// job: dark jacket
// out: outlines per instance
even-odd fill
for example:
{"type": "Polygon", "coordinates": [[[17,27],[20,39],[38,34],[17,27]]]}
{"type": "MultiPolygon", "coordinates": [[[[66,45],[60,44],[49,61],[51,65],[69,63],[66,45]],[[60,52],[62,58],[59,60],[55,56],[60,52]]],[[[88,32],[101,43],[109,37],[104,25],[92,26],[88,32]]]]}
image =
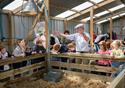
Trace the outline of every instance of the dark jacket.
{"type": "Polygon", "coordinates": [[[34,46],[33,47],[33,52],[41,53],[39,52],[41,51],[43,53],[47,52],[46,51],[46,49],[42,46],[36,45],[34,46]]]}

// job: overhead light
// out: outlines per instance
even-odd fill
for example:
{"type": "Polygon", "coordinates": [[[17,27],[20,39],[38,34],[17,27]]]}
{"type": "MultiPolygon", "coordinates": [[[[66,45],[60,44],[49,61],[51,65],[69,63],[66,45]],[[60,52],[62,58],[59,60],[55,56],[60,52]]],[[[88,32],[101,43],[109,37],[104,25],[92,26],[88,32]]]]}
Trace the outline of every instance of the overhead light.
{"type": "MultiPolygon", "coordinates": [[[[90,20],[90,17],[89,17],[82,19],[81,22],[85,22],[90,20]]],[[[95,18],[94,16],[93,18],[95,18]]]]}
{"type": "Polygon", "coordinates": [[[84,10],[92,6],[93,4],[87,1],[88,2],[85,2],[71,9],[74,10],[79,11],[84,10]]]}
{"type": "Polygon", "coordinates": [[[28,1],[19,0],[15,0],[3,8],[3,10],[8,10],[13,11],[17,8],[21,6],[23,5],[21,4],[26,4],[27,2],[28,1]]]}
{"type": "Polygon", "coordinates": [[[113,15],[112,19],[115,19],[119,17],[118,15],[114,16],[113,15]]]}
{"type": "MultiPolygon", "coordinates": [[[[100,24],[108,21],[110,20],[108,17],[108,19],[97,22],[96,24],[100,24]]],[[[118,15],[114,16],[113,15],[112,19],[115,19],[119,17],[118,15]]]]}
{"type": "Polygon", "coordinates": [[[24,14],[33,15],[35,15],[40,11],[38,7],[34,1],[35,0],[28,0],[28,1],[26,5],[22,11],[20,11],[24,14]]]}
{"type": "MultiPolygon", "coordinates": [[[[125,5],[124,4],[120,4],[122,5],[119,5],[108,10],[112,11],[112,12],[122,8],[125,7],[125,5]]],[[[99,17],[109,13],[108,11],[105,11],[95,14],[96,17],[99,17]]]]}
{"type": "Polygon", "coordinates": [[[65,18],[69,16],[75,14],[73,13],[77,13],[76,12],[68,10],[54,17],[63,18],[65,18]]]}
{"type": "Polygon", "coordinates": [[[125,14],[125,13],[121,13],[120,16],[124,16],[125,14]]]}
{"type": "Polygon", "coordinates": [[[108,21],[107,19],[105,20],[103,20],[96,23],[96,24],[100,24],[108,21]]]}
{"type": "Polygon", "coordinates": [[[89,18],[91,17],[88,17],[81,20],[83,22],[84,21],[85,22],[91,19],[89,18]]]}
{"type": "Polygon", "coordinates": [[[89,0],[95,3],[99,3],[105,0],[89,0]]]}
{"type": "Polygon", "coordinates": [[[122,8],[125,7],[125,5],[124,4],[120,4],[122,5],[119,5],[108,10],[112,11],[112,12],[122,8]]]}
{"type": "Polygon", "coordinates": [[[104,12],[101,12],[97,14],[94,15],[97,17],[99,17],[104,15],[110,12],[106,11],[102,11],[104,12]]]}

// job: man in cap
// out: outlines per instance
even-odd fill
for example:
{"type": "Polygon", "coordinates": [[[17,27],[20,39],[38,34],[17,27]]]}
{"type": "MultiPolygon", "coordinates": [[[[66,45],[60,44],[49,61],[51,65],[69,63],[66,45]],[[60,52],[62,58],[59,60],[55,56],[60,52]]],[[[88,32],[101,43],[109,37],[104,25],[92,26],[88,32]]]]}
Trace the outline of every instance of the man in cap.
{"type": "Polygon", "coordinates": [[[68,35],[66,35],[62,33],[60,33],[60,35],[70,40],[71,40],[75,41],[76,47],[76,51],[79,52],[88,52],[90,50],[89,43],[90,38],[89,34],[84,32],[84,24],[79,24],[75,26],[76,33],[68,35]]]}

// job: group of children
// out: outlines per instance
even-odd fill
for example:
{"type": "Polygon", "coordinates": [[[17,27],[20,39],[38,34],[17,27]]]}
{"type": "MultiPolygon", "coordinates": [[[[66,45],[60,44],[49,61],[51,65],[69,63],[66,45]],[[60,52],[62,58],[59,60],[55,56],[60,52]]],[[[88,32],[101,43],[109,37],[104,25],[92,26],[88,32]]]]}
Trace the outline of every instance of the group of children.
{"type": "MultiPolygon", "coordinates": [[[[123,58],[125,57],[124,52],[125,54],[124,46],[125,48],[124,41],[118,40],[114,40],[112,41],[108,40],[106,41],[101,41],[97,44],[99,44],[99,50],[94,52],[97,54],[105,55],[109,55],[112,59],[119,58],[123,58]]],[[[123,68],[125,68],[125,62],[112,60],[99,60],[95,61],[96,66],[97,65],[104,66],[110,66],[114,68],[118,68],[121,70],[119,70],[115,73],[112,74],[112,77],[116,77],[123,68]]],[[[60,48],[63,46],[59,44],[55,44],[54,43],[53,48],[51,52],[52,53],[56,54],[60,53],[60,48]]],[[[75,52],[75,44],[72,42],[66,45],[67,51],[64,52],[75,52]]]]}
{"type": "MultiPolygon", "coordinates": [[[[35,40],[34,44],[32,48],[29,47],[27,43],[24,39],[17,40],[17,43],[16,47],[12,53],[12,56],[18,57],[20,56],[24,56],[22,57],[37,53],[44,53],[46,52],[46,48],[43,44],[43,42],[41,38],[42,37],[37,37],[35,40]]],[[[118,58],[124,57],[124,42],[123,42],[120,40],[114,40],[113,42],[109,41],[101,41],[97,44],[99,44],[99,50],[96,52],[95,53],[99,54],[110,55],[113,59],[118,58]]],[[[67,43],[66,43],[62,41],[62,43],[56,43],[54,39],[54,37],[52,37],[50,38],[51,44],[50,42],[51,46],[51,53],[55,54],[67,52],[74,52],[76,51],[75,44],[73,41],[71,41],[67,43]]],[[[105,66],[118,67],[116,68],[122,67],[124,68],[125,67],[125,63],[123,62],[114,61],[108,60],[100,60],[96,61],[97,66],[98,65],[105,66]]],[[[0,47],[0,58],[2,59],[6,59],[10,56],[5,47],[0,47]]],[[[10,65],[3,65],[5,66],[0,66],[0,70],[5,71],[10,69],[10,65]]],[[[21,63],[15,63],[17,64],[13,64],[14,69],[15,68],[19,68],[20,67],[19,64],[21,63]]],[[[117,71],[117,73],[113,75],[115,76],[119,73],[117,71]]],[[[28,64],[27,63],[26,61],[24,65],[28,64]]],[[[67,40],[65,39],[64,39],[65,41],[67,40]]],[[[20,62],[23,63],[25,62],[20,62]]]]}
{"type": "MultiPolygon", "coordinates": [[[[106,41],[100,41],[99,44],[99,50],[95,53],[100,54],[107,55],[111,56],[112,59],[119,58],[124,58],[124,54],[125,50],[123,49],[124,45],[123,41],[119,40],[115,40],[112,42],[108,42],[110,41],[104,42],[106,41]]],[[[120,67],[125,68],[125,62],[116,61],[106,60],[98,60],[97,63],[98,65],[105,66],[110,66],[114,68],[122,68],[120,67]]],[[[112,74],[113,77],[116,77],[120,71],[121,69],[115,73],[112,74]]]]}
{"type": "MultiPolygon", "coordinates": [[[[24,39],[18,39],[16,43],[16,46],[12,53],[10,55],[9,53],[6,49],[5,47],[1,46],[0,47],[0,59],[9,59],[9,57],[14,57],[12,58],[17,57],[22,57],[27,56],[38,53],[45,53],[46,51],[46,50],[41,43],[41,40],[38,40],[37,39],[36,44],[34,44],[32,48],[29,47],[27,43],[24,39]]],[[[24,66],[26,66],[28,62],[26,61],[21,62],[15,63],[10,66],[11,65],[8,65],[0,66],[0,71],[6,71],[10,69],[11,66],[13,69],[14,69],[24,66]]]]}

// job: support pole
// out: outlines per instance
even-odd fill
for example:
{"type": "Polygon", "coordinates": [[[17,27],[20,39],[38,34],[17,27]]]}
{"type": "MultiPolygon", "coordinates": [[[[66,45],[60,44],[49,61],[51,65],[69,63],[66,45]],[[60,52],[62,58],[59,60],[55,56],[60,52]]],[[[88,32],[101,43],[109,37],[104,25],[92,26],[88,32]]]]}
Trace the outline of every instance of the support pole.
{"type": "Polygon", "coordinates": [[[124,24],[123,25],[124,21],[123,17],[121,17],[120,20],[120,30],[121,28],[120,33],[120,39],[123,40],[123,36],[122,38],[123,34],[123,30],[124,24]]]}
{"type": "Polygon", "coordinates": [[[7,14],[8,22],[9,23],[8,26],[9,26],[8,33],[8,44],[7,42],[8,46],[8,51],[9,49],[11,53],[12,51],[12,47],[14,43],[14,41],[12,31],[12,24],[11,15],[13,14],[7,14]]]}
{"type": "Polygon", "coordinates": [[[67,30],[67,20],[64,20],[64,31],[67,30]]]}
{"type": "MultiPolygon", "coordinates": [[[[2,22],[2,13],[0,13],[0,23],[1,21],[0,28],[0,37],[2,40],[3,35],[2,22]]],[[[2,45],[0,40],[0,47],[2,45]]]]}
{"type": "Polygon", "coordinates": [[[93,20],[93,6],[90,11],[90,34],[91,38],[90,43],[92,47],[93,45],[93,31],[94,33],[93,29],[94,31],[93,20]]]}
{"type": "Polygon", "coordinates": [[[45,15],[45,29],[46,41],[46,45],[47,53],[51,52],[50,51],[50,26],[49,22],[50,24],[49,20],[50,22],[49,15],[49,0],[45,0],[45,9],[44,7],[45,15]]]}
{"type": "Polygon", "coordinates": [[[110,31],[109,29],[110,33],[110,41],[112,41],[112,17],[110,15],[110,31]]]}

